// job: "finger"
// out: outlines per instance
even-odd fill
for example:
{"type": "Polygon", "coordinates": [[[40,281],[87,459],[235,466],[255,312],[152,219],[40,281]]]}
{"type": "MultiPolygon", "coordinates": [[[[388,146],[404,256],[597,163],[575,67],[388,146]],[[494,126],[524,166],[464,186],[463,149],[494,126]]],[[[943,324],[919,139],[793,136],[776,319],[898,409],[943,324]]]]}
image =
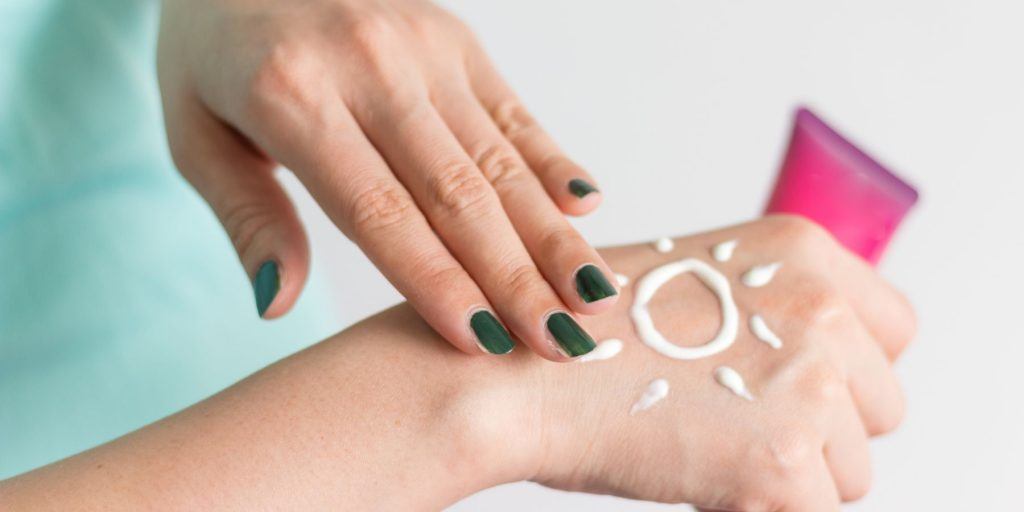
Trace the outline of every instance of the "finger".
{"type": "Polygon", "coordinates": [[[814,464],[809,468],[807,477],[803,480],[793,489],[781,508],[781,512],[824,512],[840,510],[840,499],[828,466],[823,457],[817,457],[814,464]]]}
{"type": "Polygon", "coordinates": [[[861,498],[868,492],[871,482],[871,472],[870,453],[867,435],[851,397],[839,401],[832,417],[833,421],[831,431],[824,448],[824,456],[839,494],[843,501],[853,501],[861,498]]]}
{"type": "Polygon", "coordinates": [[[849,389],[859,412],[864,429],[872,436],[883,434],[892,431],[902,420],[905,410],[905,399],[900,385],[881,346],[867,331],[857,318],[851,316],[843,322],[844,337],[841,342],[842,359],[846,370],[849,389]]]}
{"type": "Polygon", "coordinates": [[[584,215],[594,210],[600,204],[602,196],[593,177],[567,157],[550,136],[523,106],[515,94],[496,70],[489,58],[483,51],[474,51],[468,60],[468,73],[473,91],[505,138],[514,146],[562,212],[569,215],[584,215]]]}
{"type": "Polygon", "coordinates": [[[309,271],[309,254],[306,236],[292,204],[273,174],[276,163],[257,152],[241,135],[215,118],[196,101],[187,101],[179,108],[167,109],[168,136],[176,164],[183,175],[209,204],[229,235],[243,266],[253,285],[257,312],[261,317],[269,319],[282,316],[292,307],[300,294],[309,271]]]}
{"type": "Polygon", "coordinates": [[[845,292],[865,326],[881,346],[890,360],[895,360],[903,351],[912,339],[916,330],[916,317],[913,309],[904,295],[898,291],[863,260],[845,249],[833,252],[834,272],[841,290],[845,292]]]}
{"type": "Polygon", "coordinates": [[[505,211],[538,267],[566,304],[575,311],[585,314],[596,314],[609,310],[617,300],[618,289],[611,276],[615,276],[601,257],[566,220],[544,193],[537,180],[529,171],[517,152],[503,136],[477,101],[471,96],[470,91],[453,86],[434,96],[439,111],[455,136],[497,192],[505,211]]]}
{"type": "Polygon", "coordinates": [[[406,189],[400,184],[340,100],[338,105],[294,112],[295,102],[284,110],[272,105],[246,125],[267,150],[294,171],[326,213],[345,234],[355,241],[385,276],[435,330],[460,350],[473,354],[481,349],[494,354],[506,353],[512,349],[513,343],[484,294],[436,235],[406,189]]]}
{"type": "Polygon", "coordinates": [[[405,104],[390,97],[375,98],[377,105],[388,105],[369,114],[357,115],[364,129],[385,157],[395,173],[406,186],[445,244],[494,304],[500,316],[518,337],[543,357],[557,361],[587,353],[595,347],[594,342],[568,313],[568,309],[538,270],[508,218],[493,188],[459,144],[426,97],[405,104]]]}

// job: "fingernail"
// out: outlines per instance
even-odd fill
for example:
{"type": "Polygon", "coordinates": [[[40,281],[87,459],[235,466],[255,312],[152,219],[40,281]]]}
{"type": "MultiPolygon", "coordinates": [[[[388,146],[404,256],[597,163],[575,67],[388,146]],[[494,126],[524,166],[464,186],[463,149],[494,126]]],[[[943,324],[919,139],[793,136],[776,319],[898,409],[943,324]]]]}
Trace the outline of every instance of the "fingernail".
{"type": "Polygon", "coordinates": [[[576,273],[575,279],[577,292],[584,302],[590,303],[617,295],[617,291],[606,278],[599,268],[592,264],[587,264],[580,268],[576,273]]]}
{"type": "Polygon", "coordinates": [[[589,334],[581,328],[571,316],[562,312],[556,312],[549,316],[546,323],[547,329],[561,348],[564,355],[571,357],[581,356],[593,350],[597,346],[589,334]]]}
{"type": "Polygon", "coordinates": [[[470,325],[476,336],[480,346],[489,353],[498,355],[510,353],[514,347],[514,343],[504,327],[493,314],[485,310],[480,310],[472,315],[470,321],[470,325]]]}
{"type": "Polygon", "coordinates": [[[584,180],[576,178],[569,181],[568,187],[571,193],[579,198],[582,198],[591,193],[598,192],[598,189],[588,182],[584,180]]]}
{"type": "Polygon", "coordinates": [[[280,288],[280,280],[277,263],[271,260],[263,263],[259,268],[253,281],[253,287],[255,294],[256,303],[259,316],[262,317],[273,301],[280,288]]]}

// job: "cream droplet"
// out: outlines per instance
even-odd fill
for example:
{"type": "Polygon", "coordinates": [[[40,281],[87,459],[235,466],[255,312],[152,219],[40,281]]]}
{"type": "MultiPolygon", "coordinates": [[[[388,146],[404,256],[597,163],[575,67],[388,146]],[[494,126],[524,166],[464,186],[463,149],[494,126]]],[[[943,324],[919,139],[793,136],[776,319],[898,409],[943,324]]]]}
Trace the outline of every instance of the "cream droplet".
{"type": "Polygon", "coordinates": [[[617,282],[620,286],[627,286],[630,281],[629,277],[625,275],[617,273],[615,275],[617,282]]]}
{"type": "Polygon", "coordinates": [[[733,239],[731,240],[725,241],[715,245],[711,252],[714,259],[719,262],[725,262],[730,260],[738,244],[738,239],[733,239]]]}
{"type": "Polygon", "coordinates": [[[620,353],[623,347],[623,342],[618,339],[611,338],[600,342],[592,351],[576,359],[581,362],[585,362],[600,361],[610,359],[614,357],[620,353]]]}
{"type": "Polygon", "coordinates": [[[714,376],[717,382],[731,391],[735,394],[749,401],[753,401],[754,398],[747,388],[741,375],[729,366],[720,366],[714,370],[714,376]]]}
{"type": "Polygon", "coordinates": [[[659,401],[666,397],[669,391],[669,383],[664,379],[656,379],[650,383],[640,398],[632,407],[630,414],[632,415],[650,408],[659,401]]]}
{"type": "Polygon", "coordinates": [[[768,264],[755,266],[746,272],[741,278],[742,283],[747,286],[754,288],[763,286],[771,281],[775,274],[782,265],[781,261],[768,264]]]}
{"type": "Polygon", "coordinates": [[[661,253],[667,253],[671,251],[674,247],[674,243],[671,239],[666,237],[662,237],[654,242],[654,246],[657,251],[661,253]]]}
{"type": "Polygon", "coordinates": [[[782,340],[768,327],[764,319],[759,314],[753,314],[749,320],[749,324],[751,331],[757,338],[770,346],[774,349],[780,349],[783,344],[782,340]]]}

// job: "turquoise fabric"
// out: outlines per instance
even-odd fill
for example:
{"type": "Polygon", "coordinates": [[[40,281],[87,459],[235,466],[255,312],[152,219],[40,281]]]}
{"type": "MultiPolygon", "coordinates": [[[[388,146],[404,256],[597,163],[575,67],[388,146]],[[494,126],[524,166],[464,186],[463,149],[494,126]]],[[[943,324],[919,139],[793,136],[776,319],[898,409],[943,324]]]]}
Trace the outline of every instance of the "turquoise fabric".
{"type": "Polygon", "coordinates": [[[173,170],[164,139],[155,76],[157,2],[136,0],[0,0],[0,479],[102,443],[198,401],[251,372],[336,330],[339,321],[327,316],[323,294],[309,288],[295,311],[283,320],[267,322],[258,319],[252,291],[225,235],[206,206],[173,170]]]}

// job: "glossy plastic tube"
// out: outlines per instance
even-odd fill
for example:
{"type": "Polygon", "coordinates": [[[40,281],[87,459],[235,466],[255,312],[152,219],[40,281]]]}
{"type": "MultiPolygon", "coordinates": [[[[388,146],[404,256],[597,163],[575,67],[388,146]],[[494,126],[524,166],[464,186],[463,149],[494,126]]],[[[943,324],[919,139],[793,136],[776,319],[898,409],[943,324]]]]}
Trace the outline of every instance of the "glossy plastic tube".
{"type": "Polygon", "coordinates": [[[894,232],[906,214],[918,199],[917,191],[840,135],[806,108],[799,108],[796,113],[791,139],[771,197],[765,210],[766,213],[790,213],[802,215],[818,223],[827,229],[845,246],[872,264],[877,263],[894,232]]]}

